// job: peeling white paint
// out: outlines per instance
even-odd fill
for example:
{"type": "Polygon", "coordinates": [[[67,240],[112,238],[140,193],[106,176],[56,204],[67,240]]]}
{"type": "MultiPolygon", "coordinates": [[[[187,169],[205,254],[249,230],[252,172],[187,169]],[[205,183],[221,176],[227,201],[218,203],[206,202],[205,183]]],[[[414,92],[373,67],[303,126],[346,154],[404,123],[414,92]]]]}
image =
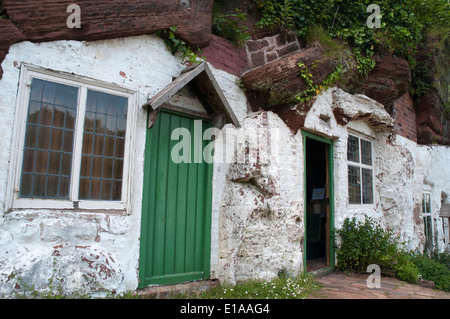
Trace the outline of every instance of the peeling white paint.
{"type": "MultiPolygon", "coordinates": [[[[393,121],[382,105],[361,95],[353,96],[338,89],[331,89],[319,95],[305,119],[304,129],[333,140],[335,228],[340,228],[347,217],[362,220],[367,216],[379,221],[407,244],[409,250],[423,249],[424,241],[421,207],[423,184],[429,184],[432,188],[433,211],[435,218],[440,207],[441,193],[449,191],[450,170],[445,169],[450,165],[450,148],[442,146],[424,147],[399,136],[392,135],[393,121]],[[348,192],[347,139],[350,132],[372,140],[374,156],[374,205],[348,205],[348,192]],[[335,110],[351,119],[346,125],[339,125],[334,115],[335,110]]],[[[234,130],[226,134],[254,136],[252,131],[262,134],[276,129],[279,133],[279,153],[263,165],[257,162],[216,166],[214,185],[221,190],[215,193],[214,204],[218,220],[213,226],[218,248],[218,255],[212,256],[213,271],[221,281],[233,283],[237,281],[253,278],[269,279],[275,277],[280,269],[286,269],[292,273],[299,273],[303,268],[303,239],[304,234],[303,213],[305,205],[303,187],[304,178],[302,137],[300,133],[293,135],[275,113],[267,112],[247,117],[240,131],[234,130]],[[272,181],[272,193],[260,185],[261,181],[272,181]]],[[[444,248],[441,222],[436,217],[435,229],[438,233],[439,247],[444,248]]],[[[263,143],[257,152],[267,152],[263,143]]]]}
{"type": "MultiPolygon", "coordinates": [[[[138,105],[143,105],[152,96],[164,89],[184,68],[181,62],[170,54],[161,39],[152,35],[91,42],[59,41],[36,44],[25,42],[13,44],[2,65],[4,72],[0,84],[0,136],[0,252],[0,274],[0,295],[12,293],[16,287],[11,275],[15,270],[36,286],[44,288],[49,279],[58,275],[80,281],[77,272],[91,274],[99,286],[119,292],[136,289],[138,285],[140,227],[146,123],[146,113],[140,107],[137,111],[135,143],[132,147],[133,173],[131,183],[131,214],[99,211],[41,210],[20,210],[9,212],[4,211],[17,94],[21,64],[25,63],[115,84],[137,92],[138,105]]],[[[235,153],[229,154],[231,160],[215,159],[213,177],[211,264],[211,277],[230,282],[252,278],[273,278],[281,268],[296,274],[303,270],[304,196],[303,138],[300,132],[294,135],[279,117],[270,111],[247,115],[247,103],[244,92],[239,88],[238,78],[223,71],[212,68],[215,76],[242,126],[239,130],[227,124],[215,141],[215,149],[233,149],[234,137],[246,137],[241,144],[245,149],[247,143],[252,149],[247,162],[239,161],[235,153]],[[257,143],[262,135],[276,137],[273,143],[257,143]]],[[[431,193],[433,214],[440,248],[444,247],[441,221],[438,215],[442,193],[450,194],[450,148],[442,146],[419,146],[403,137],[391,135],[392,120],[380,104],[363,96],[354,96],[334,88],[320,94],[305,119],[305,129],[333,140],[335,228],[339,228],[347,216],[362,219],[366,215],[376,218],[406,241],[410,249],[423,247],[423,222],[420,214],[422,193],[425,184],[431,193]],[[354,207],[348,204],[347,155],[347,139],[349,132],[357,133],[373,141],[375,197],[374,205],[354,207]],[[344,124],[335,117],[335,113],[353,119],[344,124]]]]}
{"type": "MultiPolygon", "coordinates": [[[[12,45],[2,64],[4,73],[0,83],[0,115],[2,119],[0,130],[2,137],[0,144],[0,226],[2,230],[0,237],[0,274],[8,274],[0,276],[0,295],[9,294],[14,291],[14,281],[10,276],[13,270],[26,279],[33,279],[31,283],[42,288],[55,273],[65,274],[68,267],[96,277],[97,284],[105,289],[113,289],[119,292],[137,289],[138,284],[140,227],[145,139],[146,135],[146,113],[140,106],[137,111],[132,161],[134,169],[131,182],[131,210],[129,214],[98,211],[44,210],[20,210],[9,212],[4,211],[13,130],[21,63],[115,84],[127,89],[137,92],[138,106],[142,105],[172,82],[185,67],[180,60],[171,54],[162,40],[154,36],[138,36],[125,38],[90,42],[60,41],[38,43],[23,42],[12,45]],[[89,268],[90,263],[83,262],[84,257],[96,253],[102,260],[96,269],[89,268]],[[52,254],[57,246],[64,247],[58,260],[52,254]],[[72,262],[64,261],[64,252],[72,256],[72,262]],[[104,277],[98,267],[105,267],[104,271],[112,275],[104,277]]],[[[244,94],[237,84],[238,78],[225,72],[212,68],[217,81],[224,90],[231,106],[240,120],[246,116],[247,106],[244,94]]]]}

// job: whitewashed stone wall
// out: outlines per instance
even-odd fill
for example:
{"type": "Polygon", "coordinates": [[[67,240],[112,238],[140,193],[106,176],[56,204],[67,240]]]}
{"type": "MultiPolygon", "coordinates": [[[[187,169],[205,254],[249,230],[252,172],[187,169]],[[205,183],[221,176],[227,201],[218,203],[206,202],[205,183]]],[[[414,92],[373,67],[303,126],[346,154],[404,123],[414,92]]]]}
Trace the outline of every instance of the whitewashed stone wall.
{"type": "MultiPolygon", "coordinates": [[[[252,278],[270,279],[276,276],[279,270],[285,269],[294,275],[303,270],[304,212],[304,191],[303,142],[301,133],[292,134],[276,114],[269,111],[247,116],[240,130],[228,129],[216,142],[216,149],[234,140],[226,135],[236,136],[238,140],[245,134],[249,153],[248,162],[241,163],[236,154],[230,164],[215,164],[214,177],[215,196],[213,202],[215,221],[213,225],[213,236],[218,254],[212,255],[212,269],[216,277],[223,281],[232,283],[252,278]],[[257,138],[275,132],[277,150],[270,149],[274,144],[257,143],[257,138]],[[258,144],[256,151],[250,146],[258,144]]],[[[424,186],[431,190],[433,211],[435,219],[434,229],[438,232],[439,246],[443,249],[442,221],[438,217],[442,193],[449,194],[450,180],[450,148],[441,146],[426,147],[392,134],[393,121],[382,105],[361,95],[354,96],[333,88],[319,95],[305,119],[304,129],[333,140],[335,228],[339,229],[346,218],[354,217],[362,221],[366,216],[370,216],[392,231],[412,250],[423,248],[425,238],[421,213],[422,193],[424,186]],[[347,139],[350,132],[372,141],[374,164],[374,204],[366,206],[348,205],[348,194],[347,139]],[[338,124],[335,114],[346,115],[348,124],[338,124]]]]}
{"type": "Polygon", "coordinates": [[[400,136],[396,136],[396,141],[398,145],[403,147],[409,151],[411,155],[413,171],[413,190],[414,220],[420,219],[416,225],[417,229],[413,238],[417,238],[421,240],[420,245],[424,245],[423,221],[419,213],[422,209],[422,195],[424,191],[430,193],[431,199],[431,208],[433,223],[433,228],[437,237],[437,243],[438,247],[441,251],[446,248],[448,249],[448,236],[444,240],[443,221],[439,216],[443,200],[444,202],[449,203],[450,185],[450,147],[446,146],[435,145],[427,146],[417,145],[409,140],[400,136]]]}
{"type": "MultiPolygon", "coordinates": [[[[135,290],[138,284],[139,249],[146,115],[140,106],[180,75],[184,65],[167,50],[162,40],[152,36],[142,36],[93,42],[60,41],[37,44],[26,42],[14,44],[2,64],[4,72],[0,87],[0,189],[0,295],[9,294],[17,288],[15,273],[37,288],[46,288],[50,278],[65,278],[67,290],[83,274],[91,278],[91,288],[120,291],[135,290]],[[73,74],[118,85],[137,92],[136,117],[132,157],[131,211],[118,213],[33,210],[5,211],[9,164],[20,70],[22,63],[73,74]]],[[[247,114],[247,104],[244,93],[239,87],[237,77],[213,68],[214,74],[242,125],[239,130],[227,124],[215,141],[216,153],[214,161],[211,260],[211,277],[228,283],[251,278],[273,278],[283,268],[296,275],[303,270],[304,210],[304,192],[303,141],[301,133],[293,134],[276,114],[269,112],[247,114]]],[[[333,88],[319,95],[305,119],[305,129],[333,140],[334,162],[335,227],[339,229],[345,218],[354,216],[362,220],[367,215],[376,218],[407,242],[410,249],[421,248],[424,242],[421,200],[424,187],[431,192],[433,214],[439,241],[443,239],[441,219],[437,217],[443,196],[450,196],[450,149],[442,146],[418,146],[409,140],[391,134],[392,120],[381,105],[363,96],[354,96],[333,88]],[[347,138],[350,131],[373,140],[375,188],[375,204],[369,207],[352,207],[348,205],[347,154],[347,138]],[[334,114],[348,119],[344,124],[334,114]]]]}
{"type": "MultiPolygon", "coordinates": [[[[151,97],[163,89],[180,75],[185,66],[180,59],[170,53],[162,40],[154,36],[138,36],[134,37],[91,42],[59,41],[35,44],[28,42],[14,44],[2,64],[4,72],[0,84],[0,116],[2,120],[0,127],[0,215],[0,296],[13,294],[19,286],[17,278],[37,289],[48,289],[50,279],[64,279],[62,288],[69,290],[79,288],[78,282],[85,288],[122,292],[136,289],[138,285],[140,232],[144,153],[147,113],[140,107],[151,97]],[[137,92],[136,114],[131,159],[132,167],[130,211],[125,212],[80,211],[60,210],[18,210],[10,212],[5,212],[6,191],[8,184],[8,174],[19,79],[22,63],[114,84],[137,92]]],[[[231,106],[240,120],[246,116],[247,106],[236,77],[222,71],[212,69],[219,84],[223,88],[231,106]]],[[[54,290],[62,285],[56,280],[54,290]]]]}
{"type": "MultiPolygon", "coordinates": [[[[212,263],[215,276],[226,282],[234,282],[251,278],[270,278],[280,270],[284,268],[297,275],[302,263],[301,241],[303,237],[303,196],[302,177],[303,167],[301,135],[293,135],[278,116],[270,112],[254,114],[246,118],[241,129],[224,128],[224,133],[217,142],[216,154],[220,154],[220,143],[234,144],[234,137],[238,144],[237,155],[231,154],[232,163],[215,165],[214,180],[215,190],[220,186],[220,191],[214,192],[213,210],[218,217],[212,228],[218,245],[218,255],[213,256],[212,263]]],[[[214,160],[218,161],[222,156],[217,156],[214,160]]]]}

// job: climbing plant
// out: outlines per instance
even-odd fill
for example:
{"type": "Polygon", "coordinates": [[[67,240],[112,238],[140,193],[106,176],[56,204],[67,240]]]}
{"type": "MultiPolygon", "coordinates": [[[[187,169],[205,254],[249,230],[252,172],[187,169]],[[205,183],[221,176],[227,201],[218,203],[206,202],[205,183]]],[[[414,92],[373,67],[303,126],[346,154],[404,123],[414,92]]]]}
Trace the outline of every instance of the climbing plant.
{"type": "Polygon", "coordinates": [[[241,45],[247,40],[251,39],[249,32],[247,27],[242,25],[243,21],[247,20],[246,13],[239,9],[236,9],[234,13],[224,14],[216,14],[213,19],[212,32],[236,44],[241,45]]]}
{"type": "Polygon", "coordinates": [[[448,36],[450,32],[450,3],[446,0],[356,0],[352,1],[344,0],[254,0],[263,15],[258,25],[265,27],[269,26],[297,32],[299,36],[305,37],[312,26],[320,26],[332,39],[338,39],[349,45],[356,61],[356,67],[362,77],[369,73],[375,65],[372,56],[376,53],[390,52],[407,59],[413,71],[413,85],[414,93],[420,94],[430,89],[424,80],[424,73],[417,64],[416,57],[417,49],[430,32],[438,33],[448,47],[449,45],[448,36]],[[369,5],[376,5],[381,9],[378,17],[380,23],[378,27],[373,28],[368,25],[368,19],[372,13],[368,8],[369,5]]]}
{"type": "MultiPolygon", "coordinates": [[[[339,80],[343,70],[343,66],[339,64],[334,71],[327,76],[322,82],[318,83],[314,83],[313,76],[310,72],[305,64],[301,62],[297,64],[300,69],[300,76],[305,82],[308,88],[299,95],[297,97],[297,101],[303,103],[309,100],[314,96],[318,95],[321,92],[327,90],[331,85],[335,83],[339,80]]],[[[311,67],[312,70],[317,67],[317,61],[311,67]]]]}
{"type": "Polygon", "coordinates": [[[193,51],[184,41],[176,37],[175,33],[176,31],[176,26],[173,26],[168,29],[160,30],[156,32],[156,36],[161,37],[164,41],[166,45],[173,54],[179,54],[183,59],[185,64],[196,64],[200,63],[202,59],[200,58],[198,54],[193,51]]]}

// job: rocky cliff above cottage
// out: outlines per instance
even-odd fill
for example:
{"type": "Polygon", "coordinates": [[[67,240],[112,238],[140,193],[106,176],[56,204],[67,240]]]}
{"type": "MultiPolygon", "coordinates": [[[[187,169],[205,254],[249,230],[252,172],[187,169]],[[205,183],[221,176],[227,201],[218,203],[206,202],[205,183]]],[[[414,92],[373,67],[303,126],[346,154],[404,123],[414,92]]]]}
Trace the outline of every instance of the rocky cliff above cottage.
{"type": "Polygon", "coordinates": [[[22,41],[40,42],[58,40],[78,40],[89,41],[156,33],[154,32],[176,26],[177,26],[176,35],[187,42],[194,48],[208,46],[211,36],[213,0],[198,0],[194,1],[182,0],[141,0],[125,1],[115,0],[111,1],[99,0],[91,0],[76,2],[69,0],[46,0],[42,1],[28,0],[3,0],[0,9],[0,63],[4,58],[11,44],[22,41]],[[80,27],[68,28],[67,20],[74,11],[67,8],[74,3],[78,4],[80,8],[80,27]]]}
{"type": "MultiPolygon", "coordinates": [[[[241,77],[252,111],[261,109],[275,111],[295,131],[302,127],[304,118],[308,111],[309,100],[332,84],[352,94],[363,94],[382,104],[396,122],[395,132],[422,144],[436,143],[450,145],[449,66],[449,40],[435,35],[424,39],[414,56],[415,65],[411,66],[409,61],[392,50],[386,50],[387,30],[381,29],[385,34],[378,34],[383,48],[375,52],[373,46],[365,51],[375,55],[369,58],[352,47],[364,31],[341,29],[349,33],[328,41],[325,45],[318,35],[308,38],[308,30],[298,28],[299,10],[275,5],[273,10],[281,10],[280,15],[272,11],[272,21],[266,5],[271,1],[258,0],[245,2],[216,0],[118,1],[80,1],[81,28],[69,28],[66,22],[72,11],[67,9],[72,1],[58,1],[4,0],[0,9],[0,63],[13,43],[24,41],[38,42],[58,40],[78,40],[89,41],[145,34],[150,34],[176,26],[175,36],[194,49],[201,48],[210,64],[241,77]],[[345,66],[337,72],[337,66],[345,66]],[[360,72],[360,66],[368,69],[360,72]]],[[[344,17],[343,4],[335,12],[337,23],[344,17]]],[[[322,10],[319,3],[316,8],[311,8],[305,19],[311,21],[314,10],[322,10]]],[[[334,23],[327,30],[338,27],[334,23]]],[[[413,47],[404,48],[414,53],[413,47]]],[[[365,18],[366,12],[359,13],[365,18]]],[[[388,43],[391,48],[396,43],[388,43]]]]}

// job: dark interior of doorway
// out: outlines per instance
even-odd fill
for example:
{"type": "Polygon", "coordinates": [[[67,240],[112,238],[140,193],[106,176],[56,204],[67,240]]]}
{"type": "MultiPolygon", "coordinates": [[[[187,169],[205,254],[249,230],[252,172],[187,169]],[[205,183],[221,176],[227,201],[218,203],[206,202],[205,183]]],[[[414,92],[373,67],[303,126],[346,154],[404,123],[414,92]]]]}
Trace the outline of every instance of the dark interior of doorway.
{"type": "Polygon", "coordinates": [[[306,236],[307,234],[306,261],[307,271],[315,272],[327,266],[327,200],[328,194],[327,163],[327,144],[308,138],[306,141],[306,207],[307,212],[306,217],[306,236]]]}

